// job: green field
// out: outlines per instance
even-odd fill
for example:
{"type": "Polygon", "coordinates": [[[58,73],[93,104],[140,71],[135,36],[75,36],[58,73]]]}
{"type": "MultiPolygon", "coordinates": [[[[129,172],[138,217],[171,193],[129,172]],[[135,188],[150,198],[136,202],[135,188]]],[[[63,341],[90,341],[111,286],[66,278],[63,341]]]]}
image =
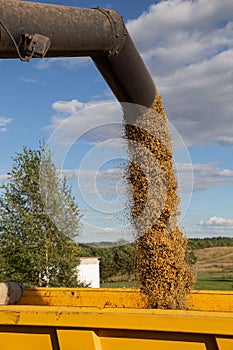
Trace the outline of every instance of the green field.
{"type": "MultiPolygon", "coordinates": [[[[233,274],[227,274],[204,272],[199,272],[197,276],[197,279],[193,289],[198,290],[233,290],[233,274]]],[[[119,281],[117,282],[109,282],[103,283],[101,284],[101,288],[137,288],[139,284],[135,281],[119,281]]]]}
{"type": "Polygon", "coordinates": [[[138,287],[138,283],[135,281],[119,281],[117,282],[109,282],[103,283],[101,284],[101,288],[136,288],[138,287]]]}
{"type": "MultiPolygon", "coordinates": [[[[233,290],[233,243],[226,241],[232,245],[228,246],[221,246],[205,247],[197,249],[196,248],[194,252],[196,257],[196,261],[194,267],[195,272],[196,270],[197,276],[196,283],[194,284],[193,289],[198,290],[233,290]]],[[[113,281],[109,282],[102,283],[101,287],[106,288],[137,288],[139,284],[135,281],[129,281],[130,277],[134,280],[135,276],[131,276],[123,275],[118,275],[111,277],[113,281]]],[[[198,243],[200,244],[209,243],[204,240],[198,243]]]]}
{"type": "Polygon", "coordinates": [[[233,290],[233,274],[217,273],[203,272],[199,272],[197,276],[197,278],[196,282],[194,286],[194,289],[210,290],[233,290]]]}
{"type": "Polygon", "coordinates": [[[194,289],[225,290],[233,290],[233,247],[208,247],[210,248],[199,249],[195,251],[197,258],[196,268],[197,270],[197,280],[194,286],[194,289]]]}

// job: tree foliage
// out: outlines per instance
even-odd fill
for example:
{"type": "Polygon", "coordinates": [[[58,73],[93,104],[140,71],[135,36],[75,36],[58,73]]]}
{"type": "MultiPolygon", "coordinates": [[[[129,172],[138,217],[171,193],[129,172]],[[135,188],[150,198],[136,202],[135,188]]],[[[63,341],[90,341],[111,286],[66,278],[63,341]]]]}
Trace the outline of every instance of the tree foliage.
{"type": "MultiPolygon", "coordinates": [[[[135,252],[135,247],[134,243],[130,243],[126,241],[121,242],[112,242],[112,244],[109,242],[104,242],[94,243],[90,246],[86,245],[81,245],[81,256],[98,256],[100,259],[100,272],[101,282],[111,281],[118,278],[125,279],[123,280],[137,279],[137,260],[135,252]]],[[[186,258],[191,266],[197,262],[197,258],[195,254],[195,250],[209,247],[222,246],[233,246],[233,238],[225,237],[213,237],[209,238],[192,238],[188,239],[188,244],[186,252],[186,258]]]]}
{"type": "Polygon", "coordinates": [[[233,246],[233,239],[232,237],[216,236],[218,237],[199,238],[190,238],[188,241],[189,248],[193,250],[197,249],[201,249],[213,247],[222,247],[229,246],[227,247],[233,246]]]}
{"type": "Polygon", "coordinates": [[[128,279],[134,278],[136,273],[136,262],[135,249],[134,244],[123,242],[125,243],[121,245],[117,245],[120,243],[119,241],[115,247],[114,242],[112,246],[108,244],[108,246],[104,247],[103,241],[100,248],[97,243],[96,246],[81,246],[81,256],[96,256],[100,258],[100,277],[102,282],[110,281],[113,277],[120,276],[122,277],[124,275],[128,279]]]}
{"type": "Polygon", "coordinates": [[[1,265],[0,274],[1,278],[13,279],[21,283],[31,286],[62,286],[73,287],[78,285],[76,268],[79,263],[79,248],[75,240],[78,230],[80,218],[80,212],[65,179],[59,177],[49,151],[45,150],[44,146],[40,145],[39,149],[35,150],[24,147],[22,153],[18,153],[13,160],[12,170],[9,174],[9,181],[1,186],[2,193],[0,197],[0,261],[1,265]]]}

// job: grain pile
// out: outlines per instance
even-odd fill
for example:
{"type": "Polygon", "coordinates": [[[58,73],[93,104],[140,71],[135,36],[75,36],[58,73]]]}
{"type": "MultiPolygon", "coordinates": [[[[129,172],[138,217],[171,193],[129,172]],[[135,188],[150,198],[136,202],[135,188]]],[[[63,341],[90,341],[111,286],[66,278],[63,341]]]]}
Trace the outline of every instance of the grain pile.
{"type": "Polygon", "coordinates": [[[151,307],[155,308],[176,309],[186,309],[186,296],[190,293],[194,280],[194,274],[186,259],[186,251],[187,241],[178,226],[178,214],[179,198],[177,194],[177,183],[174,172],[171,136],[168,128],[168,124],[161,98],[157,92],[152,108],[147,112],[139,117],[134,125],[125,125],[125,133],[128,143],[130,162],[128,169],[128,177],[130,185],[132,202],[131,207],[131,219],[136,231],[136,239],[138,268],[141,291],[147,295],[151,307]]]}

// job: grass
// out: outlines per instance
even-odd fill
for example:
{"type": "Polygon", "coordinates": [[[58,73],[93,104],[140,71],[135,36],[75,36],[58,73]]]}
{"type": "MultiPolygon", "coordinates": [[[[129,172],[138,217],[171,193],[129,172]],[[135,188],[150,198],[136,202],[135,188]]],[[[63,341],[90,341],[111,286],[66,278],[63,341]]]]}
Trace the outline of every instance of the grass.
{"type": "Polygon", "coordinates": [[[207,290],[205,289],[214,290],[233,290],[233,268],[232,270],[233,262],[233,247],[214,247],[210,248],[199,249],[195,251],[195,255],[197,256],[198,260],[196,265],[197,273],[197,280],[194,286],[194,289],[200,289],[207,290]]]}
{"type": "Polygon", "coordinates": [[[233,274],[219,273],[203,272],[199,272],[197,276],[197,279],[193,289],[214,290],[233,290],[233,274]]]}
{"type": "MultiPolygon", "coordinates": [[[[205,248],[196,250],[195,253],[198,259],[196,266],[197,274],[197,278],[196,282],[193,287],[194,290],[233,290],[233,247],[213,247],[211,248],[205,248]]],[[[137,288],[139,284],[135,281],[119,281],[115,282],[102,283],[101,287],[106,288],[137,288]]]]}
{"type": "Polygon", "coordinates": [[[196,282],[193,288],[195,290],[233,290],[233,281],[209,280],[202,280],[196,282]]]}
{"type": "MultiPolygon", "coordinates": [[[[193,288],[195,290],[233,290],[233,278],[232,274],[223,274],[217,273],[199,272],[197,276],[197,279],[195,284],[193,288]]],[[[137,288],[138,286],[138,282],[136,281],[119,281],[117,282],[109,282],[103,283],[101,284],[101,288],[137,288]]]]}
{"type": "Polygon", "coordinates": [[[109,282],[103,283],[101,284],[101,288],[137,288],[138,286],[138,282],[136,281],[119,281],[117,282],[109,282]]]}

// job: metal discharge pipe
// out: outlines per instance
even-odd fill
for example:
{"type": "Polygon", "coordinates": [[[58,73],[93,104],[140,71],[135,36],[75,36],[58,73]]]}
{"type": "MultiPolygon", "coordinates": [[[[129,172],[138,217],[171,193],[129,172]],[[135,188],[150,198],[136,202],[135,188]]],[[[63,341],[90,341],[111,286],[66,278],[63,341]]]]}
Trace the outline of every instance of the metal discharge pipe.
{"type": "Polygon", "coordinates": [[[0,0],[0,58],[18,58],[19,54],[17,48],[21,55],[28,55],[28,51],[31,57],[67,57],[90,56],[119,101],[133,103],[150,108],[154,100],[156,88],[153,81],[126,28],[121,16],[115,11],[98,8],[94,9],[89,9],[38,3],[27,2],[23,2],[15,0],[0,0]]]}

